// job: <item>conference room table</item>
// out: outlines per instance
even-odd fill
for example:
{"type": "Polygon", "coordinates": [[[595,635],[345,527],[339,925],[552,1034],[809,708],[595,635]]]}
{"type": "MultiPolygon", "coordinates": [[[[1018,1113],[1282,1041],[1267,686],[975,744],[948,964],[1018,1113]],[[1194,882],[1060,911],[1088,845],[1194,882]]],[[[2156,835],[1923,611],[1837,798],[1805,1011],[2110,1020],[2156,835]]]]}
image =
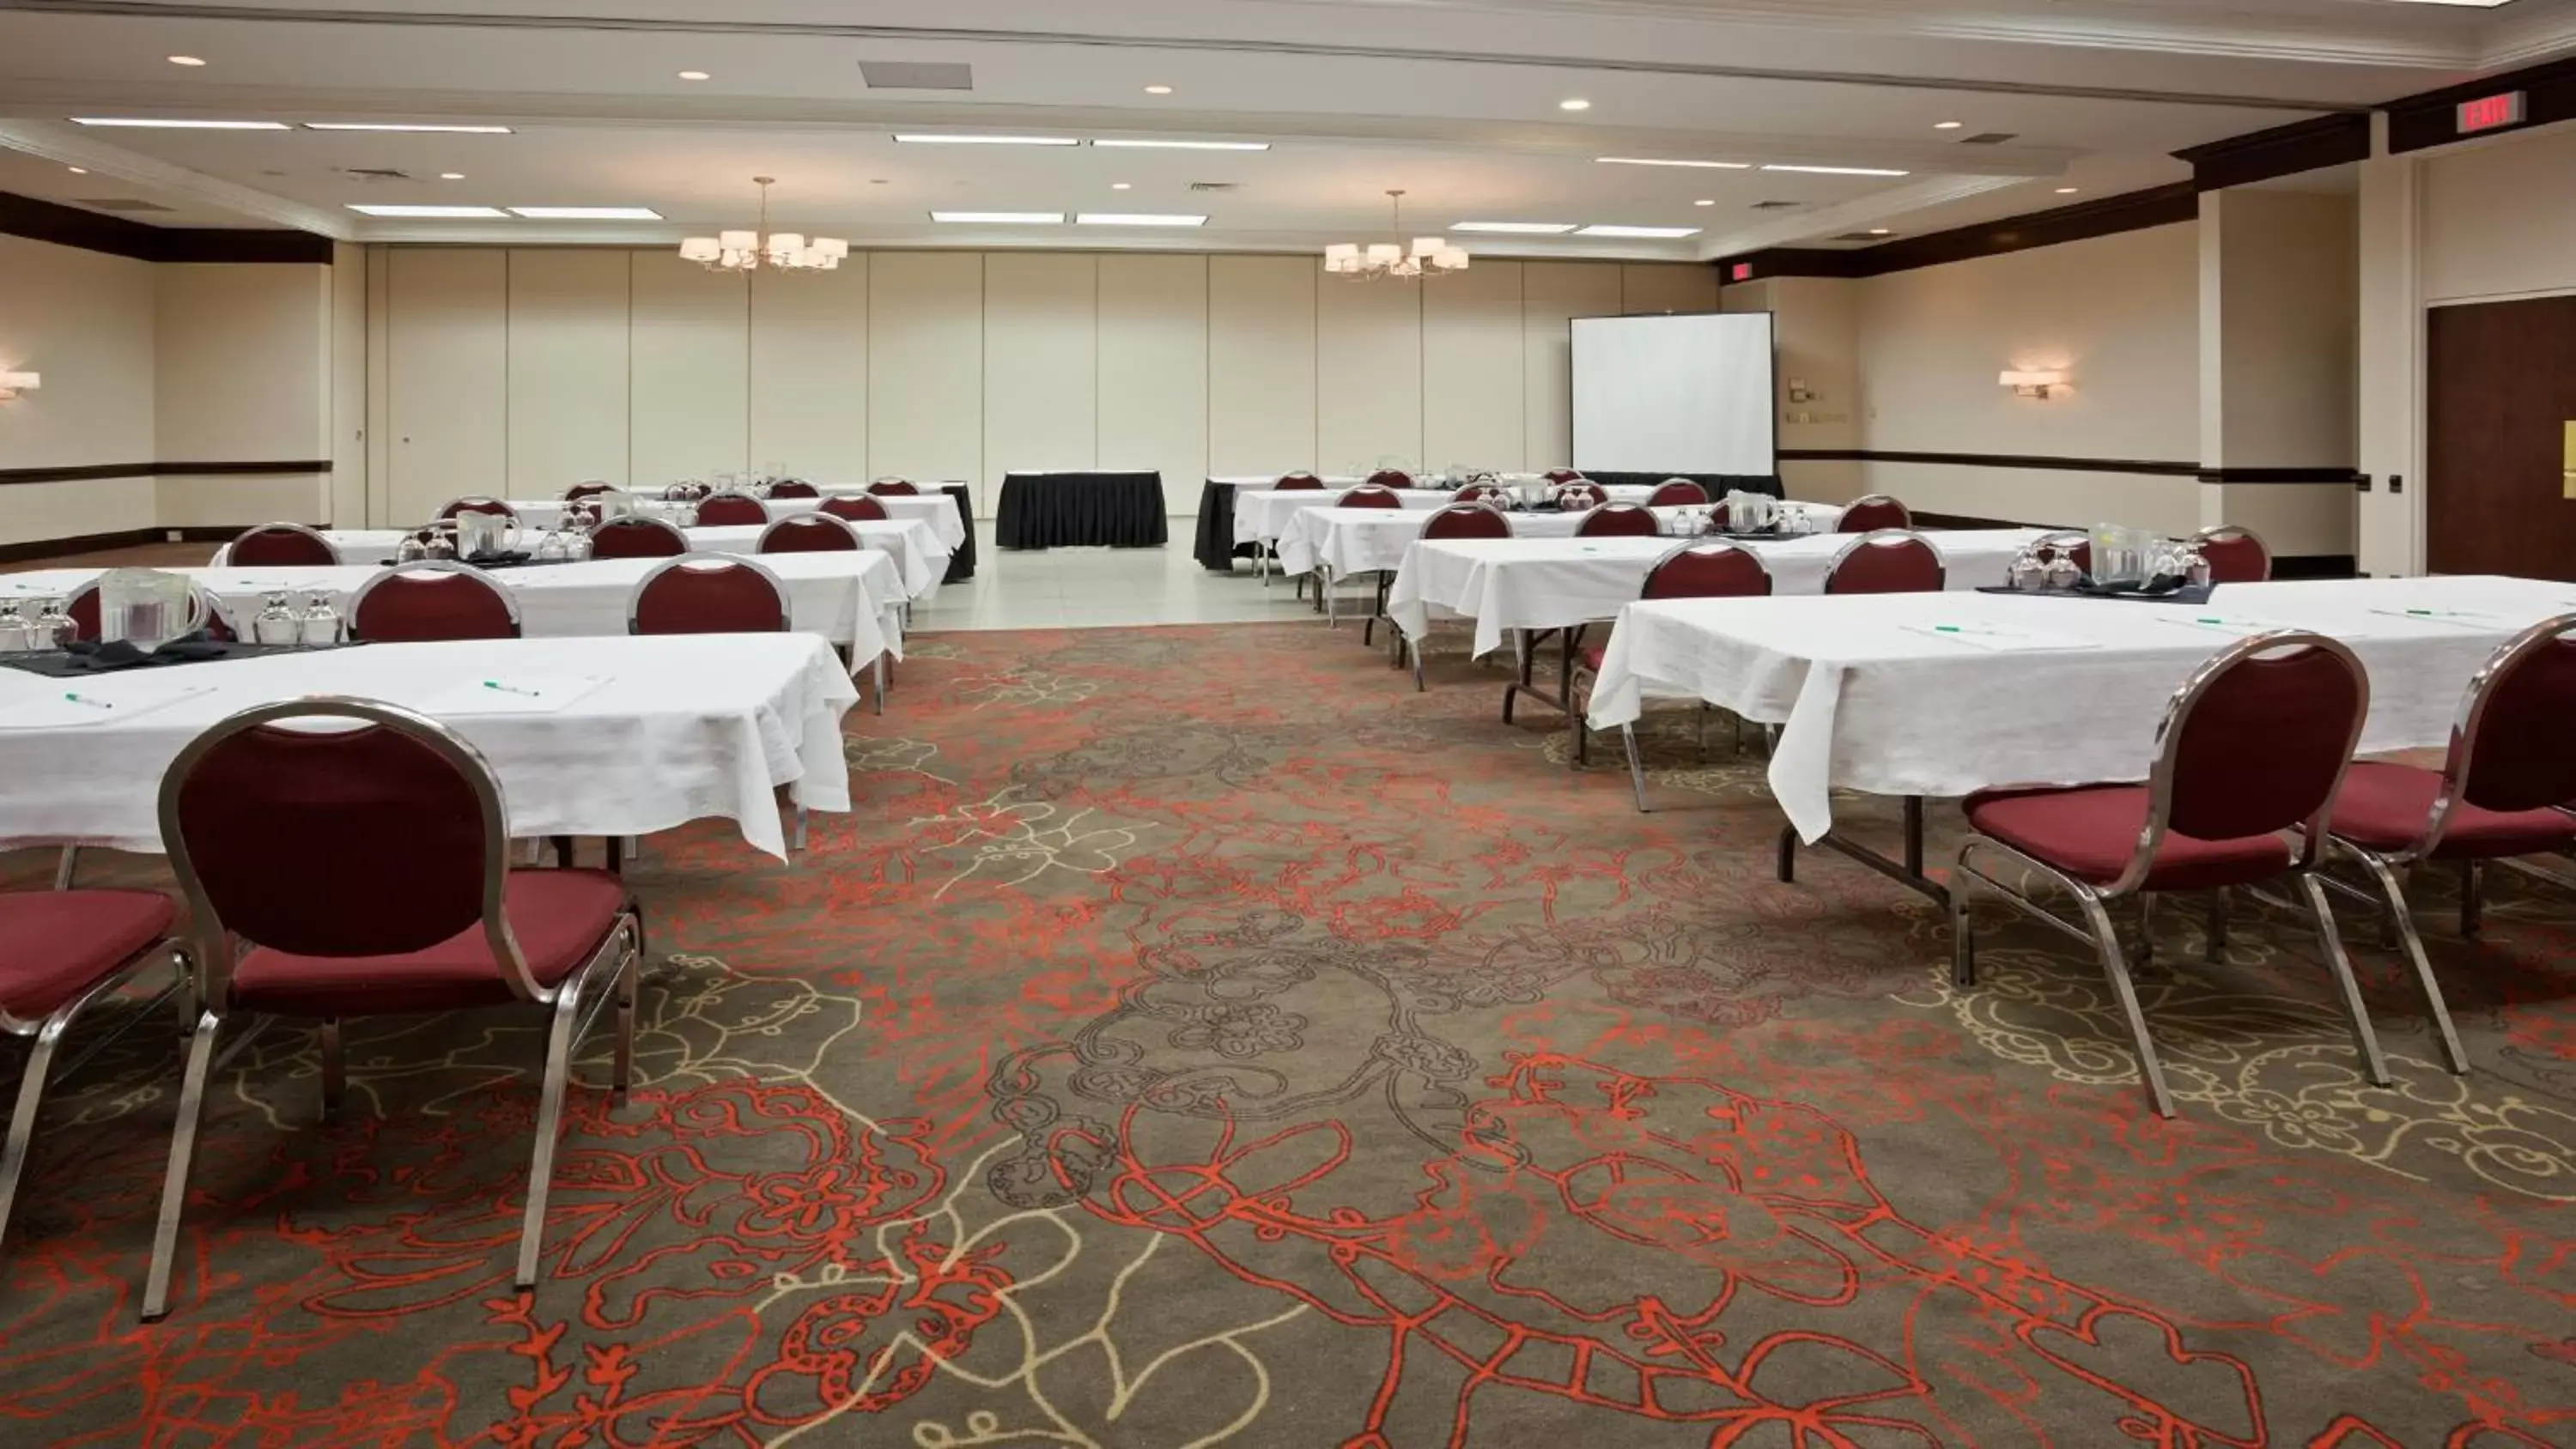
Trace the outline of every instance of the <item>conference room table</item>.
{"type": "Polygon", "coordinates": [[[1167,542],[1169,524],[1158,470],[1014,470],[1004,474],[995,511],[996,547],[1017,550],[1038,550],[1062,546],[1157,547],[1167,542]]]}
{"type": "MultiPolygon", "coordinates": [[[[1360,484],[1355,480],[1316,490],[1278,490],[1274,488],[1235,493],[1233,506],[1234,532],[1237,543],[1278,546],[1283,540],[1290,522],[1303,511],[1338,508],[1340,494],[1360,484]]],[[[1404,511],[1429,512],[1456,502],[1457,488],[1419,489],[1394,489],[1404,511]]],[[[1644,503],[1652,494],[1653,488],[1625,486],[1605,489],[1610,501],[1644,503]]]]}
{"type": "MultiPolygon", "coordinates": [[[[918,521],[927,525],[940,545],[953,552],[968,541],[968,532],[958,501],[945,493],[877,497],[889,518],[898,521],[918,521]]],[[[819,511],[825,498],[836,496],[867,496],[865,487],[822,487],[823,498],[767,498],[760,501],[770,521],[819,511]]],[[[559,526],[566,506],[561,500],[508,500],[524,527],[541,531],[559,526]]],[[[683,506],[653,497],[638,498],[638,509],[652,516],[665,516],[683,506]]]]}
{"type": "MultiPolygon", "coordinates": [[[[1275,546],[1282,572],[1292,576],[1322,569],[1337,579],[1367,572],[1392,572],[1400,566],[1408,548],[1427,529],[1433,510],[1323,507],[1290,513],[1275,546]]],[[[1504,512],[1515,538],[1572,537],[1587,512],[1539,509],[1504,512]]],[[[1654,509],[1663,533],[1675,538],[1703,531],[1710,510],[1706,504],[1654,509]]],[[[1780,505],[1807,533],[1830,534],[1844,511],[1839,505],[1792,502],[1780,505]]]]}
{"type": "Polygon", "coordinates": [[[2011,784],[2074,784],[2143,780],[2155,756],[2154,732],[2173,693],[2203,661],[2240,638],[2273,629],[2311,629],[2351,646],[2370,674],[2370,703],[2360,749],[2373,753],[2444,745],[2469,680],[2498,646],[2528,625],[2576,610],[2576,584],[2485,576],[2224,583],[2199,605],[1979,593],[1635,601],[1620,610],[1589,705],[1589,722],[1604,730],[1635,722],[1647,694],[1700,700],[1779,729],[1768,781],[1788,821],[1781,848],[1784,878],[1796,841],[1831,846],[1939,899],[1943,891],[1922,872],[1921,800],[2011,784]],[[1907,802],[1903,862],[1893,862],[1836,831],[1835,790],[1899,797],[1907,802]]]}
{"type": "MultiPolygon", "coordinates": [[[[906,600],[924,603],[933,597],[946,575],[948,555],[925,522],[887,520],[850,523],[865,549],[890,554],[896,563],[906,600]]],[[[402,541],[415,530],[391,529],[323,530],[344,564],[388,564],[395,561],[402,541]]],[[[682,529],[691,551],[754,555],[765,525],[730,525],[682,529]]],[[[227,562],[230,545],[223,546],[212,559],[219,568],[227,562]]],[[[786,555],[761,555],[763,562],[786,555]]]]}
{"type": "Polygon", "coordinates": [[[785,861],[790,845],[774,791],[809,811],[846,812],[851,806],[841,724],[858,693],[830,647],[814,634],[788,633],[380,644],[117,672],[76,682],[0,666],[0,847],[80,845],[159,853],[158,793],[163,775],[177,754],[212,724],[251,706],[314,695],[350,695],[412,708],[454,728],[485,757],[500,782],[511,837],[634,837],[708,818],[732,819],[750,846],[785,861]]]}

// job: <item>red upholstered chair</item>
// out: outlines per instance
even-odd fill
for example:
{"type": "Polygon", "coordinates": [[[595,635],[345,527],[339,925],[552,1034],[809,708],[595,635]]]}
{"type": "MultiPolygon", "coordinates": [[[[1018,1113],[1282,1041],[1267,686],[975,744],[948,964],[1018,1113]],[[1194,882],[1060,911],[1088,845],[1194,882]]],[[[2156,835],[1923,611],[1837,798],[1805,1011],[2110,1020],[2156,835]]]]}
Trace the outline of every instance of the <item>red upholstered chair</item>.
{"type": "Polygon", "coordinates": [[[437,516],[438,520],[450,520],[462,513],[471,512],[517,519],[516,510],[506,501],[488,496],[470,495],[452,500],[441,509],[437,516]]]}
{"type": "Polygon", "coordinates": [[[629,630],[631,635],[671,634],[783,632],[790,626],[787,590],[774,573],[750,558],[716,553],[693,553],[658,564],[640,580],[630,599],[629,630]]]}
{"type": "MultiPolygon", "coordinates": [[[[1733,543],[1720,541],[1682,545],[1658,560],[1641,584],[1640,601],[1690,598],[1757,597],[1770,595],[1774,584],[1759,554],[1733,543]]],[[[1568,716],[1573,735],[1573,763],[1577,768],[1588,763],[1589,728],[1583,716],[1592,686],[1606,661],[1607,643],[1582,644],[1580,628],[1575,642],[1578,662],[1569,680],[1569,699],[1578,703],[1568,716]]],[[[1638,810],[1646,814],[1645,780],[1632,726],[1620,727],[1638,810]]],[[[1742,744],[1739,720],[1738,748],[1742,744]]],[[[1703,725],[1707,707],[1702,705],[1703,725]]]]}
{"type": "Polygon", "coordinates": [[[603,481],[592,480],[574,486],[565,493],[564,498],[566,502],[577,502],[594,496],[618,491],[614,486],[603,481]]]}
{"type": "Polygon", "coordinates": [[[166,853],[187,897],[200,949],[206,1000],[190,1037],[171,1156],[142,1311],[146,1320],[163,1317],[196,1140],[220,1037],[233,1017],[294,1019],[319,1024],[324,1115],[334,1113],[345,1088],[340,1023],[358,1017],[512,1006],[549,1027],[536,1113],[535,1147],[513,1281],[522,1292],[534,1289],[564,1091],[578,1036],[607,1005],[616,1008],[611,1083],[621,1103],[630,1076],[636,980],[644,945],[640,917],[621,880],[610,872],[567,869],[511,871],[507,815],[498,782],[477,750],[436,721],[384,703],[313,697],[255,707],[221,721],[183,750],[162,779],[159,808],[166,853]]]}
{"type": "Polygon", "coordinates": [[[387,643],[520,638],[521,620],[515,599],[486,573],[469,565],[445,560],[425,560],[398,565],[370,579],[350,598],[348,627],[353,638],[373,643],[387,643]]]}
{"type": "Polygon", "coordinates": [[[759,537],[755,552],[762,554],[823,551],[854,551],[864,548],[863,540],[851,523],[833,514],[818,511],[780,518],[768,526],[759,537]]]}
{"type": "Polygon", "coordinates": [[[1691,507],[1705,505],[1711,501],[1705,488],[1695,481],[1681,478],[1672,478],[1657,486],[1647,501],[1648,507],[1691,507]]]}
{"type": "Polygon", "coordinates": [[[186,955],[170,937],[177,904],[160,892],[100,889],[0,892],[0,1033],[27,1039],[29,1046],[4,1144],[0,1144],[0,1249],[5,1249],[13,1204],[30,1152],[34,1128],[56,1050],[76,1019],[93,1003],[112,996],[142,968],[159,960],[172,961],[184,1021],[193,1024],[192,971],[186,955]]]}
{"type": "Polygon", "coordinates": [[[1404,503],[1399,495],[1388,487],[1370,484],[1347,489],[1336,501],[1335,506],[1347,508],[1368,508],[1401,509],[1404,503]]]}
{"type": "Polygon", "coordinates": [[[1576,537],[1655,536],[1662,532],[1661,520],[1647,507],[1633,503],[1611,502],[1594,506],[1578,520],[1576,537]]]}
{"type": "Polygon", "coordinates": [[[2455,719],[2445,760],[2438,770],[2388,762],[2358,761],[2348,767],[2328,826],[2336,848],[2360,863],[2379,889],[2376,899],[2326,876],[2324,883],[2391,912],[2452,1071],[2463,1074],[2469,1069],[2403,891],[2416,866],[2455,862],[2461,873],[2460,927],[2467,937],[2478,932],[2479,866],[2490,859],[2521,865],[2526,872],[2576,890],[2576,879],[2532,867],[2517,858],[2565,855],[2576,848],[2576,754],[2564,745],[2576,704],[2576,613],[2562,613],[2523,631],[2497,650],[2473,677],[2455,719]]]}
{"type": "Polygon", "coordinates": [[[1946,569],[1940,554],[1922,535],[1903,529],[1884,529],[1865,534],[1842,547],[1831,562],[1823,591],[1827,594],[1938,592],[1946,586],[1946,569]]]}
{"type": "Polygon", "coordinates": [[[815,499],[821,496],[820,489],[810,482],[799,479],[783,479],[769,485],[768,496],[774,499],[815,499]]]}
{"type": "Polygon", "coordinates": [[[1409,473],[1401,469],[1383,468],[1371,473],[1365,481],[1368,486],[1392,489],[1408,489],[1415,486],[1415,481],[1409,473]]]}
{"type": "Polygon", "coordinates": [[[1580,471],[1569,468],[1548,469],[1544,476],[1549,483],[1560,484],[1584,480],[1584,476],[1580,471]]]}
{"type": "Polygon", "coordinates": [[[708,527],[731,526],[761,526],[770,522],[768,511],[761,500],[736,490],[711,494],[696,505],[696,518],[698,525],[708,527]]]}
{"type": "Polygon", "coordinates": [[[2348,647],[2322,635],[2284,629],[2239,640],[2199,667],[2174,695],[2159,725],[2146,783],[1983,790],[1962,803],[1970,827],[1949,880],[1956,980],[1962,989],[1974,983],[1974,957],[1966,884],[1972,880],[2013,906],[2093,945],[2132,1036],[2145,1089],[2155,1111],[2170,1118],[2175,1111],[2107,906],[2125,898],[2177,891],[2226,891],[2294,877],[2302,888],[2334,986],[2371,1082],[2389,1086],[2388,1074],[2320,884],[2329,815],[2367,714],[2369,690],[2364,668],[2348,647]],[[2025,874],[2043,877],[2076,900],[2082,924],[2070,923],[2023,892],[2025,874]],[[2003,859],[2000,877],[1975,863],[1988,855],[2003,859]]]}
{"type": "Polygon", "coordinates": [[[1889,496],[1873,494],[1858,499],[1844,509],[1835,531],[1845,533],[1865,533],[1885,529],[1910,529],[1912,525],[1910,511],[1899,501],[1889,496]]]}
{"type": "Polygon", "coordinates": [[[591,556],[595,559],[651,557],[676,557],[691,551],[684,531],[666,520],[638,515],[628,515],[602,521],[591,533],[591,556]]]}
{"type": "Polygon", "coordinates": [[[342,563],[336,548],[319,532],[302,524],[279,522],[255,526],[236,537],[223,552],[227,567],[280,567],[335,566],[342,563]]]}
{"type": "Polygon", "coordinates": [[[2202,530],[2189,540],[2209,564],[2213,583],[2250,582],[2267,582],[2271,574],[2271,554],[2261,538],[2249,529],[2235,525],[2223,525],[2202,530]]]}
{"type": "Polygon", "coordinates": [[[879,480],[870,484],[867,491],[871,494],[887,496],[917,496],[920,490],[911,482],[897,478],[879,480]]]}
{"type": "MultiPolygon", "coordinates": [[[[101,605],[98,582],[93,581],[72,592],[64,608],[74,622],[76,639],[97,642],[101,637],[101,605]]],[[[209,639],[221,642],[234,642],[237,636],[222,614],[218,600],[211,592],[200,587],[198,593],[205,603],[207,623],[204,632],[209,639]]]]}
{"type": "Polygon", "coordinates": [[[1274,491],[1320,491],[1327,487],[1322,479],[1310,473],[1289,473],[1279,478],[1274,486],[1274,491]]]}
{"type": "Polygon", "coordinates": [[[886,508],[873,496],[835,495],[824,500],[818,511],[849,522],[872,521],[887,521],[890,517],[886,508]]]}

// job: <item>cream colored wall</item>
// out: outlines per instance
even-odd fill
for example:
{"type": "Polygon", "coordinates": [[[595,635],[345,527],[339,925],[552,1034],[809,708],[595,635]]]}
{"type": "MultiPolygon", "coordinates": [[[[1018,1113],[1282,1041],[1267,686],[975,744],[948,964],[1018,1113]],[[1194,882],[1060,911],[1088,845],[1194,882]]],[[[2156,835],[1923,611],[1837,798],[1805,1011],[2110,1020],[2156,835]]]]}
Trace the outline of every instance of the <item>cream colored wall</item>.
{"type": "MultiPolygon", "coordinates": [[[[155,404],[157,452],[162,461],[219,462],[328,459],[333,455],[333,267],[319,264],[163,264],[153,268],[156,291],[155,404]]],[[[271,476],[185,475],[162,477],[156,488],[157,524],[166,528],[221,526],[276,519],[324,523],[331,513],[331,474],[323,472],[271,476]]]]}
{"type": "Polygon", "coordinates": [[[2421,160],[2421,208],[2420,297],[2427,304],[2576,292],[2576,124],[2446,150],[2421,160]]]}
{"type": "MultiPolygon", "coordinates": [[[[0,235],[0,370],[38,372],[43,387],[0,405],[0,469],[149,463],[155,459],[155,364],[156,290],[150,263],[0,235]]],[[[150,476],[0,486],[0,545],[145,528],[154,524],[158,493],[150,476]]]]}
{"type": "Polygon", "coordinates": [[[1367,464],[1545,466],[1566,458],[1566,321],[1575,316],[1715,307],[1712,269],[1654,264],[1490,261],[1423,286],[1359,284],[1325,276],[1311,257],[1186,254],[888,252],[853,256],[840,273],[754,280],[708,274],[656,250],[378,249],[370,334],[383,340],[368,370],[371,411],[386,431],[376,521],[417,516],[465,490],[549,494],[590,475],[648,485],[685,475],[770,463],[839,482],[887,474],[973,480],[988,514],[1004,473],[1020,468],[1158,468],[1175,515],[1194,511],[1204,476],[1367,464]]]}
{"type": "Polygon", "coordinates": [[[368,449],[367,379],[368,375],[367,293],[368,275],[364,248],[340,242],[335,244],[331,283],[330,343],[332,387],[331,445],[327,455],[333,462],[326,521],[363,522],[366,516],[368,449]]]}
{"type": "MultiPolygon", "coordinates": [[[[1783,450],[1847,451],[1861,447],[1862,423],[1859,379],[1856,282],[1844,279],[1783,277],[1725,288],[1724,311],[1772,313],[1775,339],[1775,411],[1779,447],[1783,450]],[[1791,401],[1792,390],[1802,388],[1808,395],[1804,401],[1791,401]]],[[[1782,486],[1793,499],[1845,503],[1863,494],[1863,465],[1852,460],[1782,459],[1782,486]]]]}
{"type": "Polygon", "coordinates": [[[2357,207],[2353,195],[2241,189],[2203,194],[2201,232],[2202,395],[2199,460],[2206,465],[2236,467],[2351,466],[2356,454],[2358,284],[2357,207]]]}

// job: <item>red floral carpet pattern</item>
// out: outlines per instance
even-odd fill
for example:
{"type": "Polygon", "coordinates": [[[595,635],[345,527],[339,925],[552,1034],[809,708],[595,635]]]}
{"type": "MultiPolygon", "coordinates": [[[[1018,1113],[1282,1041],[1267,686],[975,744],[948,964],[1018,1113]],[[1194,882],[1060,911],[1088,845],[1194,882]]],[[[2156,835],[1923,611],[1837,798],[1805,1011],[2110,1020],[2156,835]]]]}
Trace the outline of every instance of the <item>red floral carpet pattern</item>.
{"type": "Polygon", "coordinates": [[[887,716],[851,718],[856,813],[818,822],[811,857],[782,869],[711,825],[660,838],[633,874],[655,927],[632,1102],[575,1092],[538,1293],[508,1288],[540,1045],[532,1022],[500,1015],[379,1023],[352,1030],[352,1110],[319,1126],[313,1044],[290,1030],[265,1037],[218,1079],[170,1320],[134,1322],[176,1075],[167,1031],[137,1031],[81,1072],[49,1112],[19,1230],[0,1268],[0,1444],[1096,1446],[2157,1446],[2161,1449],[2523,1449],[2576,1442],[2576,902],[2500,883],[2481,944],[2442,928],[2442,883],[2426,882],[2429,934],[2479,1070],[2448,1076],[2370,923],[2350,923],[2400,1084],[2367,1087],[2290,922],[2243,921],[2223,964],[2203,965],[2189,912],[2167,912],[2144,988],[2185,1115],[2151,1118],[2091,966],[2055,938],[1997,919],[1976,991],[1948,987],[1946,929],[1925,903],[1828,857],[1775,884],[1759,762],[1693,746],[1686,714],[1649,732],[1659,809],[1639,816],[1615,767],[1569,774],[1561,734],[1498,722],[1499,675],[1446,659],[1420,696],[1344,630],[1260,626],[924,638],[887,716]]]}

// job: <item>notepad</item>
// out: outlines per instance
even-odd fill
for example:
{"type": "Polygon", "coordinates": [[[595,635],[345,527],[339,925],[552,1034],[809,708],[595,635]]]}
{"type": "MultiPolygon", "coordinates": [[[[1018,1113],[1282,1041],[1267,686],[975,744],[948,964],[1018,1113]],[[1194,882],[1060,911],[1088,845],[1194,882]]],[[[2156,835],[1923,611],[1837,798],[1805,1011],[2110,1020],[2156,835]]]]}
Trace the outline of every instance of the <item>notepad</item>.
{"type": "Polygon", "coordinates": [[[2277,622],[2206,614],[2190,615],[2175,613],[2161,613],[2156,616],[2170,623],[2229,634],[2238,637],[2246,637],[2287,627],[2277,622]]]}
{"type": "Polygon", "coordinates": [[[1899,627],[1933,638],[1994,652],[2035,652],[2100,648],[2099,642],[2065,635],[1979,625],[1922,625],[1907,624],[1899,627]]]}
{"type": "Polygon", "coordinates": [[[2374,607],[2369,612],[2386,616],[2428,623],[2446,623],[2477,629],[2518,630],[2537,620],[2510,616],[2479,610],[2443,608],[2406,608],[2374,607]]]}
{"type": "Polygon", "coordinates": [[[458,683],[431,696],[420,708],[435,717],[548,714],[558,712],[609,682],[607,676],[581,675],[528,675],[511,674],[458,683]]]}
{"type": "Polygon", "coordinates": [[[54,729],[111,726],[151,714],[197,696],[212,692],[212,686],[170,688],[165,686],[146,690],[106,687],[87,681],[59,681],[48,678],[46,692],[0,706],[0,729],[54,729]]]}

